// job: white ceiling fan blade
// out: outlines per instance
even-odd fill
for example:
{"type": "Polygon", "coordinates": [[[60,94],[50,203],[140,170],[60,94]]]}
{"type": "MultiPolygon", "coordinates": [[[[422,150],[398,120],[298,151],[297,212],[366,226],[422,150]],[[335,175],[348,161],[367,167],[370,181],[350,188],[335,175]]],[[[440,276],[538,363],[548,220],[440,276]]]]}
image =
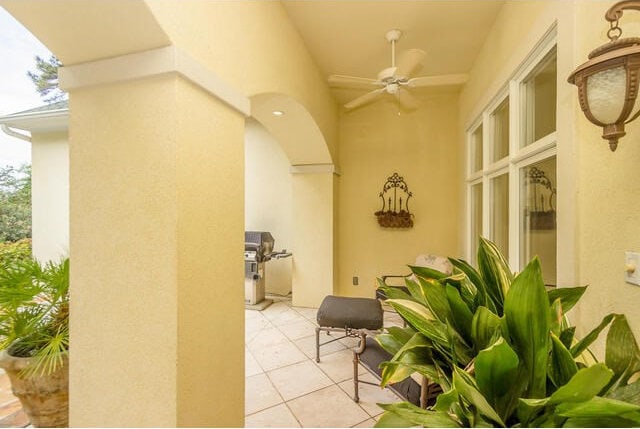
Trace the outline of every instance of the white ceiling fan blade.
{"type": "Polygon", "coordinates": [[[359,88],[370,89],[382,86],[383,84],[374,79],[357,77],[341,75],[331,75],[328,79],[329,85],[333,87],[348,88],[359,88]]]}
{"type": "Polygon", "coordinates": [[[421,69],[424,62],[426,58],[426,54],[423,50],[419,49],[409,49],[401,54],[396,66],[397,67],[396,76],[401,77],[408,78],[420,69],[421,69]]]}
{"type": "Polygon", "coordinates": [[[343,106],[347,109],[352,109],[368,103],[373,101],[381,94],[385,92],[385,88],[381,88],[367,93],[347,103],[343,106]]]}
{"type": "Polygon", "coordinates": [[[437,86],[456,85],[460,85],[466,83],[468,79],[468,74],[450,74],[448,75],[428,76],[412,78],[407,82],[407,86],[412,87],[424,87],[437,86]]]}
{"type": "Polygon", "coordinates": [[[408,110],[414,110],[418,108],[419,104],[418,100],[414,97],[406,90],[402,88],[399,88],[395,95],[398,102],[403,109],[408,110]]]}

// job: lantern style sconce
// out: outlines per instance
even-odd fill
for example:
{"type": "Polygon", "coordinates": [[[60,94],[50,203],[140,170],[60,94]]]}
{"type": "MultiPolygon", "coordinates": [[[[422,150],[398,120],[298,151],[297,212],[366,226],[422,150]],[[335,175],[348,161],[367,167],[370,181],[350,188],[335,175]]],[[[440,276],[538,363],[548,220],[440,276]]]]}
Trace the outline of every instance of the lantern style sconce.
{"type": "Polygon", "coordinates": [[[578,87],[581,108],[589,121],[603,128],[603,138],[608,140],[611,151],[616,150],[619,139],[625,135],[624,126],[638,117],[640,110],[640,106],[635,106],[638,90],[640,63],[640,37],[620,38],[622,31],[618,24],[624,10],[640,10],[640,0],[625,0],[615,4],[605,13],[605,19],[611,24],[607,35],[610,41],[594,50],[588,55],[589,61],[581,65],[569,76],[568,81],[578,87]]]}

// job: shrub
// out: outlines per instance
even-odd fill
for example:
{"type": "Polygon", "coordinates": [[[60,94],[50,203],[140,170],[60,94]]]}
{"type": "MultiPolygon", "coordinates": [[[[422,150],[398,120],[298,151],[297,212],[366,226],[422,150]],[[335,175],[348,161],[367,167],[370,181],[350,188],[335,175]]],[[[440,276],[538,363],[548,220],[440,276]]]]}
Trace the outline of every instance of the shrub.
{"type": "Polygon", "coordinates": [[[0,242],[0,266],[4,267],[15,262],[29,260],[32,256],[32,239],[23,239],[15,242],[0,242]]]}
{"type": "Polygon", "coordinates": [[[505,259],[491,242],[481,239],[478,255],[478,271],[462,260],[450,259],[455,268],[451,276],[427,268],[411,267],[416,279],[406,281],[410,294],[383,285],[389,303],[410,325],[406,328],[392,328],[376,339],[393,357],[391,361],[382,364],[382,385],[399,381],[418,371],[440,385],[443,391],[432,408],[424,410],[407,403],[381,405],[386,412],[376,426],[381,427],[422,425],[440,427],[516,426],[521,427],[623,427],[640,426],[640,381],[629,382],[640,369],[640,350],[624,315],[612,314],[605,316],[601,324],[580,340],[575,337],[575,329],[564,314],[576,304],[587,287],[546,289],[538,259],[534,258],[517,277],[510,272],[505,259]],[[607,336],[605,362],[595,362],[588,349],[606,326],[610,326],[607,336]]]}

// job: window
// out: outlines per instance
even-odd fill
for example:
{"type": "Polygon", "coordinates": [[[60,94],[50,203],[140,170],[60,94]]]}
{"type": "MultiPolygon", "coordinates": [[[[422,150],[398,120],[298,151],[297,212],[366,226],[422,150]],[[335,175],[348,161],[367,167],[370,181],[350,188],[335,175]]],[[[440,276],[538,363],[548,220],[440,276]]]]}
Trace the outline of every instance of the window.
{"type": "Polygon", "coordinates": [[[557,66],[556,52],[555,48],[524,80],[521,85],[523,106],[522,107],[522,130],[524,134],[521,139],[521,146],[527,146],[554,132],[556,128],[556,88],[557,66]]]}
{"type": "Polygon", "coordinates": [[[478,183],[471,186],[471,205],[472,209],[471,220],[471,235],[473,242],[472,246],[474,250],[470,256],[471,263],[476,264],[476,259],[477,255],[475,251],[478,245],[478,238],[480,237],[482,230],[482,222],[483,216],[482,203],[483,199],[482,188],[482,183],[478,183]]]}
{"type": "Polygon", "coordinates": [[[493,123],[492,156],[491,162],[495,162],[500,160],[509,155],[509,99],[507,97],[495,110],[491,115],[491,119],[493,123]]]}
{"type": "Polygon", "coordinates": [[[553,156],[534,163],[520,169],[520,205],[519,212],[522,214],[520,218],[520,247],[519,251],[521,267],[537,255],[542,265],[545,284],[555,285],[556,261],[556,246],[557,242],[556,225],[556,191],[555,187],[556,179],[556,158],[553,156]]]}
{"type": "Polygon", "coordinates": [[[483,236],[492,240],[508,259],[512,270],[519,271],[536,255],[540,259],[547,285],[556,285],[557,228],[556,223],[557,196],[556,163],[556,104],[557,66],[555,40],[554,28],[486,108],[481,116],[467,132],[468,155],[467,186],[468,219],[467,238],[467,257],[475,266],[478,237],[483,236]]]}
{"type": "Polygon", "coordinates": [[[471,156],[470,154],[471,162],[471,173],[477,172],[482,170],[483,166],[483,128],[482,124],[476,128],[471,135],[471,150],[470,148],[471,156]]]}
{"type": "Polygon", "coordinates": [[[508,255],[509,249],[509,180],[508,174],[503,174],[491,179],[491,210],[490,214],[491,218],[491,229],[489,234],[496,245],[503,254],[508,255]]]}

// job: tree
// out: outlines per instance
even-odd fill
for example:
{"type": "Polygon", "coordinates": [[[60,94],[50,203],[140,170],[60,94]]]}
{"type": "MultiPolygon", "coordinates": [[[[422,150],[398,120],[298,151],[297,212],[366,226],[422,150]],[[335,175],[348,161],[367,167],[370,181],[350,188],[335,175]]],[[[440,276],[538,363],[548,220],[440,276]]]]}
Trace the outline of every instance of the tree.
{"type": "Polygon", "coordinates": [[[24,165],[18,168],[11,166],[0,168],[0,242],[4,242],[8,241],[12,242],[31,237],[31,165],[24,165]]]}
{"type": "Polygon", "coordinates": [[[36,71],[28,71],[27,74],[35,85],[37,91],[44,100],[49,104],[61,101],[66,99],[66,93],[59,88],[58,73],[58,68],[63,64],[52,54],[47,61],[39,56],[35,56],[36,66],[36,71]]]}

